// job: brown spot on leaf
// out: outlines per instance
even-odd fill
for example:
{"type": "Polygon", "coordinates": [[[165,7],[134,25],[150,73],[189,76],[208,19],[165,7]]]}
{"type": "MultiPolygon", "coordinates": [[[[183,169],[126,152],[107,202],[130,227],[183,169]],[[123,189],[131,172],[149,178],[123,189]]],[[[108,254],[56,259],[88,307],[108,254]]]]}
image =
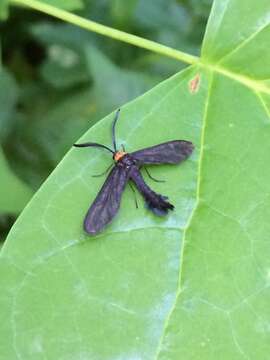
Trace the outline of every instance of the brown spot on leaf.
{"type": "Polygon", "coordinates": [[[200,85],[200,78],[201,78],[200,74],[196,74],[196,76],[192,79],[189,81],[189,89],[190,93],[192,93],[193,94],[198,92],[200,85]]]}

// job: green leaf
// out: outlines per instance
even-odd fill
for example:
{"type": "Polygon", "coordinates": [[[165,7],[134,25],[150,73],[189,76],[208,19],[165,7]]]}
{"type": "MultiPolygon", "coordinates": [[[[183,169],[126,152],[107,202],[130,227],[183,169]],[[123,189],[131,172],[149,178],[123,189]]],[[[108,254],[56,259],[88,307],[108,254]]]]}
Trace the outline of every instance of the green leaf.
{"type": "Polygon", "coordinates": [[[186,28],[189,18],[187,13],[184,8],[179,5],[176,0],[168,0],[165,2],[162,0],[150,0],[146,2],[142,0],[138,0],[136,11],[136,21],[144,26],[144,27],[159,30],[161,30],[165,28],[169,29],[176,28],[186,28]]]}
{"type": "Polygon", "coordinates": [[[110,5],[110,9],[112,16],[113,20],[115,21],[118,26],[129,26],[132,19],[133,14],[138,2],[138,0],[131,0],[127,2],[128,1],[122,0],[112,0],[109,5],[110,5]]]}
{"type": "Polygon", "coordinates": [[[44,63],[41,68],[41,73],[45,81],[57,88],[66,88],[77,85],[88,80],[88,75],[85,69],[85,65],[82,61],[81,57],[76,50],[63,46],[59,44],[53,44],[48,47],[48,58],[44,63]]]}
{"type": "Polygon", "coordinates": [[[1,198],[0,205],[0,213],[19,213],[25,206],[32,196],[32,192],[29,187],[25,184],[17,177],[13,173],[10,169],[5,158],[1,148],[0,149],[0,200],[1,198]]]}
{"type": "Polygon", "coordinates": [[[3,67],[0,71],[0,90],[1,88],[0,95],[0,140],[3,141],[11,131],[14,121],[15,112],[15,108],[19,93],[18,87],[12,75],[6,70],[3,67]]]}
{"type": "Polygon", "coordinates": [[[90,74],[92,75],[94,82],[94,91],[97,103],[105,109],[109,111],[118,106],[127,102],[143,93],[158,83],[159,78],[157,77],[147,75],[139,72],[127,70],[119,68],[114,64],[101,52],[94,47],[87,46],[85,50],[86,56],[86,61],[88,65],[90,74]]]}
{"type": "Polygon", "coordinates": [[[57,45],[64,49],[77,51],[77,53],[88,43],[93,40],[93,35],[90,33],[84,31],[80,28],[75,27],[69,24],[61,23],[56,23],[48,22],[42,21],[44,22],[33,23],[29,28],[30,33],[34,36],[36,40],[41,42],[42,44],[51,46],[57,45]]]}
{"type": "Polygon", "coordinates": [[[263,360],[267,358],[269,353],[270,335],[268,326],[270,318],[269,296],[270,272],[269,211],[270,171],[267,165],[270,154],[269,138],[270,134],[270,88],[268,84],[270,59],[267,47],[270,37],[270,1],[261,1],[255,4],[251,1],[227,1],[215,1],[210,18],[202,50],[203,62],[211,74],[203,119],[202,138],[199,167],[197,194],[197,203],[186,229],[181,261],[180,279],[177,297],[168,317],[158,352],[158,358],[163,359],[250,359],[263,360]],[[266,52],[260,56],[261,48],[266,52]]]}
{"type": "Polygon", "coordinates": [[[48,4],[62,9],[71,11],[74,10],[79,10],[83,8],[83,1],[81,0],[42,0],[43,2],[48,4]]]}
{"type": "Polygon", "coordinates": [[[96,104],[90,91],[88,90],[81,90],[68,94],[67,99],[58,102],[53,106],[43,115],[38,123],[32,129],[32,137],[38,140],[38,144],[40,148],[54,166],[58,163],[69,148],[77,139],[80,136],[91,126],[98,120],[96,104]]]}
{"type": "MultiPolygon", "coordinates": [[[[42,0],[42,2],[43,2],[61,9],[69,11],[80,10],[84,7],[83,0],[42,0]]],[[[5,20],[7,19],[9,14],[8,10],[8,6],[9,0],[0,0],[0,20],[5,20]]]]}
{"type": "Polygon", "coordinates": [[[0,20],[6,20],[8,17],[8,0],[0,0],[0,20]]]}
{"type": "MultiPolygon", "coordinates": [[[[3,301],[1,307],[12,313],[10,299],[16,297],[16,339],[13,338],[14,329],[9,321],[5,321],[6,347],[3,352],[8,357],[14,357],[16,352],[22,357],[35,358],[41,348],[48,358],[71,356],[76,359],[83,355],[105,358],[114,355],[140,353],[153,354],[159,340],[167,313],[173,302],[177,286],[177,270],[179,266],[180,242],[183,230],[194,204],[198,153],[192,159],[181,166],[166,166],[152,169],[153,176],[167,179],[165,184],[150,183],[155,190],[169,196],[177,210],[165,219],[155,217],[144,206],[143,201],[139,200],[139,209],[135,209],[132,191],[127,188],[124,194],[120,212],[110,226],[94,240],[84,234],[82,227],[83,218],[90,203],[94,198],[104,179],[90,177],[103,171],[111,161],[111,156],[102,151],[85,149],[73,149],[60,164],[36,195],[35,199],[18,220],[11,233],[2,252],[2,273],[11,274],[1,284],[2,289],[8,285],[11,292],[3,301]],[[27,303],[31,308],[31,318],[22,310],[27,303]],[[70,339],[63,348],[59,344],[60,339],[70,339]],[[106,346],[103,339],[110,339],[106,346]],[[28,339],[19,335],[24,333],[28,339]]],[[[117,130],[119,144],[124,143],[130,151],[174,138],[190,139],[198,145],[207,84],[206,75],[202,80],[201,90],[193,95],[188,90],[189,79],[194,77],[197,70],[190,69],[166,81],[142,97],[123,107],[117,130]]],[[[107,144],[111,143],[112,114],[92,128],[80,141],[93,140],[107,144]]]]}
{"type": "Polygon", "coordinates": [[[41,67],[41,75],[45,81],[56,88],[62,89],[88,82],[89,80],[89,75],[87,71],[84,59],[84,48],[93,38],[92,34],[86,33],[82,30],[66,24],[55,24],[47,22],[42,22],[30,26],[30,31],[36,39],[46,46],[47,50],[47,58],[41,67]]]}
{"type": "MultiPolygon", "coordinates": [[[[269,328],[270,318],[269,295],[270,263],[269,258],[270,172],[268,164],[270,153],[270,100],[268,47],[270,36],[269,1],[263,0],[256,3],[250,0],[217,0],[214,5],[204,41],[201,61],[164,82],[134,101],[122,107],[121,118],[117,126],[118,144],[123,143],[129,151],[171,139],[179,138],[191,140],[197,146],[194,155],[180,166],[159,166],[152,169],[153,176],[166,179],[166,183],[149,183],[153,189],[169,197],[177,209],[165,219],[157,218],[146,210],[141,199],[139,209],[135,209],[132,192],[127,188],[124,194],[121,209],[113,222],[96,238],[87,237],[82,230],[83,217],[104,180],[90,176],[105,170],[110,158],[107,153],[94,149],[72,149],[41,188],[15,224],[1,253],[1,338],[6,339],[1,345],[1,354],[8,359],[71,359],[151,359],[264,360],[268,358],[270,341],[269,328]],[[264,48],[265,56],[258,56],[256,43],[259,51],[264,48]]],[[[93,127],[79,141],[95,141],[110,145],[112,114],[93,127]]]]}

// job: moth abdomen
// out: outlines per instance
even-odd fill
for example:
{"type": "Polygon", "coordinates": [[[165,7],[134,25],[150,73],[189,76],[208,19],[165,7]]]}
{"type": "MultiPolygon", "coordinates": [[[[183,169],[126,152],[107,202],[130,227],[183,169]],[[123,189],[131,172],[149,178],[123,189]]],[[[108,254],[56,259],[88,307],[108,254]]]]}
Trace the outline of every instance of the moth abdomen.
{"type": "Polygon", "coordinates": [[[165,216],[168,212],[169,210],[173,210],[174,208],[174,206],[172,204],[165,200],[164,196],[163,196],[152,191],[152,194],[149,196],[146,195],[145,197],[147,208],[153,212],[155,214],[159,216],[165,216]]]}
{"type": "Polygon", "coordinates": [[[146,184],[138,168],[134,166],[134,167],[131,172],[130,176],[132,180],[144,198],[147,208],[153,212],[155,214],[159,216],[165,216],[168,212],[169,210],[173,210],[174,206],[166,200],[168,198],[155,192],[146,184]]]}

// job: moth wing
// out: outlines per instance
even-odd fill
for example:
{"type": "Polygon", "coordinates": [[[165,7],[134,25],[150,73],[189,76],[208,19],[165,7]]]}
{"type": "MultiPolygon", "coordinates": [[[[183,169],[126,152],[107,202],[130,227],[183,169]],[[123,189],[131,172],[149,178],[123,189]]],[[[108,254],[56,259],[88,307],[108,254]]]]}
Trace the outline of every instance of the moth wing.
{"type": "Polygon", "coordinates": [[[147,148],[136,151],[130,154],[139,162],[140,165],[149,164],[176,164],[181,162],[188,158],[191,154],[194,148],[194,146],[191,142],[183,140],[174,140],[157,145],[147,148]]]}
{"type": "Polygon", "coordinates": [[[84,228],[87,233],[94,235],[100,232],[113,218],[117,213],[119,209],[122,194],[129,177],[127,170],[123,167],[116,165],[111,171],[93,203],[92,204],[87,213],[84,222],[84,228]]]}

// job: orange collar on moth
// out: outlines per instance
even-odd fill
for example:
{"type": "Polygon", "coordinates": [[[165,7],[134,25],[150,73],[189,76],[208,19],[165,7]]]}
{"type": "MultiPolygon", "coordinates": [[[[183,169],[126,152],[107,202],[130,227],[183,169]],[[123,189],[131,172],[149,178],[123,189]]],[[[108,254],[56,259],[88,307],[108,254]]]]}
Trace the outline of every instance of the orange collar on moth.
{"type": "Polygon", "coordinates": [[[113,157],[116,162],[118,162],[121,158],[122,160],[123,156],[127,153],[123,151],[117,151],[114,155],[113,157]]]}

